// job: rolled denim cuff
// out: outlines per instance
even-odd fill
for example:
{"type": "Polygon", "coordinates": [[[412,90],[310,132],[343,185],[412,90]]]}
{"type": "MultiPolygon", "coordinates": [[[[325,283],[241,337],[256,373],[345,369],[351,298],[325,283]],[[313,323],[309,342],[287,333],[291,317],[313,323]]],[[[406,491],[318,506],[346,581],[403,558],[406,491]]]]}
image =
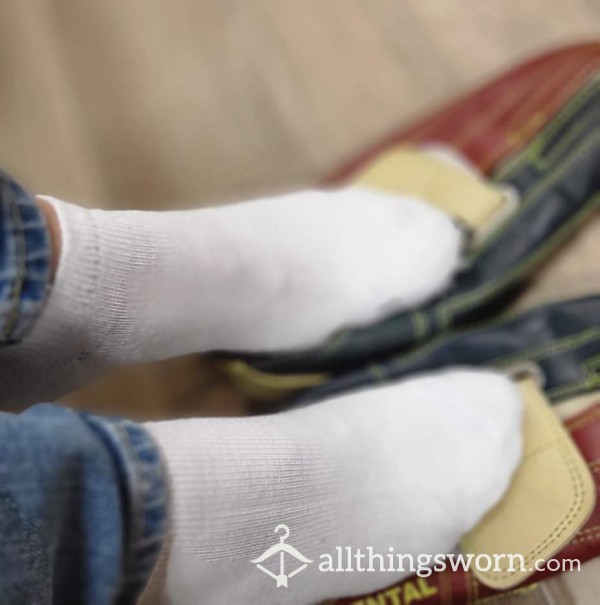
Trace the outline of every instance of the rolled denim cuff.
{"type": "Polygon", "coordinates": [[[158,449],[143,426],[126,420],[98,417],[49,404],[38,404],[19,414],[0,413],[0,602],[4,605],[48,603],[99,605],[128,605],[135,602],[149,578],[160,553],[166,524],[167,506],[166,480],[158,449]]]}
{"type": "Polygon", "coordinates": [[[0,172],[0,345],[21,341],[41,312],[46,301],[49,289],[51,253],[49,233],[42,213],[31,196],[6,174],[0,172]]]}
{"type": "Polygon", "coordinates": [[[148,581],[159,556],[166,532],[168,501],[166,470],[161,458],[158,447],[149,434],[141,425],[125,419],[100,417],[82,413],[84,419],[112,453],[123,482],[123,503],[125,519],[126,550],[124,554],[123,587],[118,603],[131,603],[137,598],[148,581]]]}

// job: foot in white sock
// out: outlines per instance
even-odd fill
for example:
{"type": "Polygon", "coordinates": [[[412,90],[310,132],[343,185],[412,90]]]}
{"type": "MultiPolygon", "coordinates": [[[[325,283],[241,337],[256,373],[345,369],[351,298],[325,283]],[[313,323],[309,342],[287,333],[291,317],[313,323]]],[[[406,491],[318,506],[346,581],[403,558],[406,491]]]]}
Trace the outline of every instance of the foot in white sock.
{"type": "Polygon", "coordinates": [[[0,388],[5,403],[26,403],[53,397],[96,376],[108,367],[215,349],[274,351],[315,345],[343,326],[363,324],[425,301],[446,287],[460,262],[460,231],[447,216],[418,200],[351,188],[332,192],[311,191],[218,208],[184,212],[119,212],[91,211],[48,198],[59,217],[62,239],[62,256],[48,305],[29,337],[19,345],[0,350],[0,388]]]}
{"type": "Polygon", "coordinates": [[[266,417],[235,419],[191,419],[146,424],[164,453],[172,488],[171,538],[148,592],[173,605],[265,603],[308,604],[329,598],[363,593],[391,584],[407,574],[382,572],[336,573],[319,571],[320,554],[335,554],[336,545],[383,553],[427,554],[450,553],[457,542],[504,493],[521,454],[521,400],[511,381],[491,372],[456,370],[343,396],[302,409],[266,417]],[[273,528],[282,522],[290,528],[289,543],[314,562],[290,581],[289,589],[277,589],[274,581],[249,562],[277,541],[273,528]]]}

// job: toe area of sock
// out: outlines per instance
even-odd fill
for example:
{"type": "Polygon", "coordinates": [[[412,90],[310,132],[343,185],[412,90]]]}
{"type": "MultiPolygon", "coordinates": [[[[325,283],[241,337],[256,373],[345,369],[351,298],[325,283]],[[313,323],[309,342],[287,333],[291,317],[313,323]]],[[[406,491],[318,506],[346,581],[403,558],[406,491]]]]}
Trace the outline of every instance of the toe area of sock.
{"type": "Polygon", "coordinates": [[[353,188],[345,193],[347,199],[359,198],[368,204],[364,207],[376,216],[376,220],[368,220],[368,212],[364,222],[364,242],[359,245],[371,247],[362,250],[356,245],[358,261],[370,257],[370,264],[355,262],[356,272],[356,288],[367,286],[367,291],[354,291],[356,300],[360,302],[362,311],[359,315],[360,323],[381,319],[394,313],[403,311],[422,305],[448,288],[462,263],[464,244],[464,233],[451,217],[426,202],[417,198],[358,188],[353,188]],[[358,268],[363,268],[364,276],[358,268]]]}
{"type": "Polygon", "coordinates": [[[406,276],[404,280],[407,290],[405,297],[407,305],[417,305],[425,302],[446,289],[461,266],[464,244],[464,234],[455,222],[447,215],[425,202],[415,198],[407,198],[404,203],[412,207],[409,222],[402,228],[402,236],[405,241],[407,262],[403,267],[406,276]]]}
{"type": "Polygon", "coordinates": [[[464,407],[462,411],[465,431],[464,439],[470,440],[465,450],[460,473],[464,485],[463,532],[468,531],[494,506],[499,502],[509,488],[513,475],[521,460],[523,448],[523,404],[521,395],[516,385],[509,377],[497,372],[477,370],[458,370],[449,374],[447,388],[462,395],[464,407]]]}

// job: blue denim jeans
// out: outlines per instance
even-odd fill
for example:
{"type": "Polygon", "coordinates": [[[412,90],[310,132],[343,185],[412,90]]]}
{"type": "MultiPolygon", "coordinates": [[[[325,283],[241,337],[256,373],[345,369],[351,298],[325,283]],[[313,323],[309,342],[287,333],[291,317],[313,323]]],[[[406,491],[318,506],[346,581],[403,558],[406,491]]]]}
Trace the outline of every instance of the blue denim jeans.
{"type": "MultiPolygon", "coordinates": [[[[39,404],[20,414],[0,413],[0,605],[84,604],[97,605],[134,603],[147,581],[160,552],[166,524],[167,496],[165,473],[157,447],[141,425],[118,418],[104,418],[74,411],[51,404],[39,404]]],[[[49,289],[50,260],[49,237],[42,214],[27,193],[5,174],[0,173],[0,346],[9,346],[25,337],[43,308],[49,289]]]]}

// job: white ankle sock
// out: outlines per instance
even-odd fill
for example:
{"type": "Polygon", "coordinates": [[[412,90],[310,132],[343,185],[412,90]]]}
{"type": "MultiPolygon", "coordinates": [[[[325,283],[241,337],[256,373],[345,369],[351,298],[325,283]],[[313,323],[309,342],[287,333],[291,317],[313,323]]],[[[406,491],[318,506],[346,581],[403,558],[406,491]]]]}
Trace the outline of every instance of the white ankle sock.
{"type": "Polygon", "coordinates": [[[58,271],[47,307],[29,337],[21,344],[0,350],[0,388],[5,403],[24,403],[54,397],[114,366],[209,350],[275,351],[315,345],[343,326],[365,324],[394,311],[416,305],[435,295],[448,284],[460,261],[460,232],[448,217],[419,200],[351,188],[332,192],[309,191],[230,206],[184,212],[110,212],[84,209],[49,197],[60,221],[63,248],[58,271]]]}
{"type": "Polygon", "coordinates": [[[521,454],[521,401],[517,390],[507,378],[490,372],[455,370],[343,396],[301,409],[266,417],[234,419],[190,419],[146,424],[164,453],[172,487],[171,540],[146,594],[173,605],[265,603],[306,604],[370,591],[393,583],[408,574],[383,572],[327,573],[319,571],[320,554],[334,554],[336,545],[386,554],[392,546],[395,552],[413,555],[447,553],[503,494],[521,454]],[[283,523],[291,530],[288,542],[313,563],[291,580],[288,589],[276,588],[274,580],[249,563],[278,541],[273,529],[283,523]]]}

